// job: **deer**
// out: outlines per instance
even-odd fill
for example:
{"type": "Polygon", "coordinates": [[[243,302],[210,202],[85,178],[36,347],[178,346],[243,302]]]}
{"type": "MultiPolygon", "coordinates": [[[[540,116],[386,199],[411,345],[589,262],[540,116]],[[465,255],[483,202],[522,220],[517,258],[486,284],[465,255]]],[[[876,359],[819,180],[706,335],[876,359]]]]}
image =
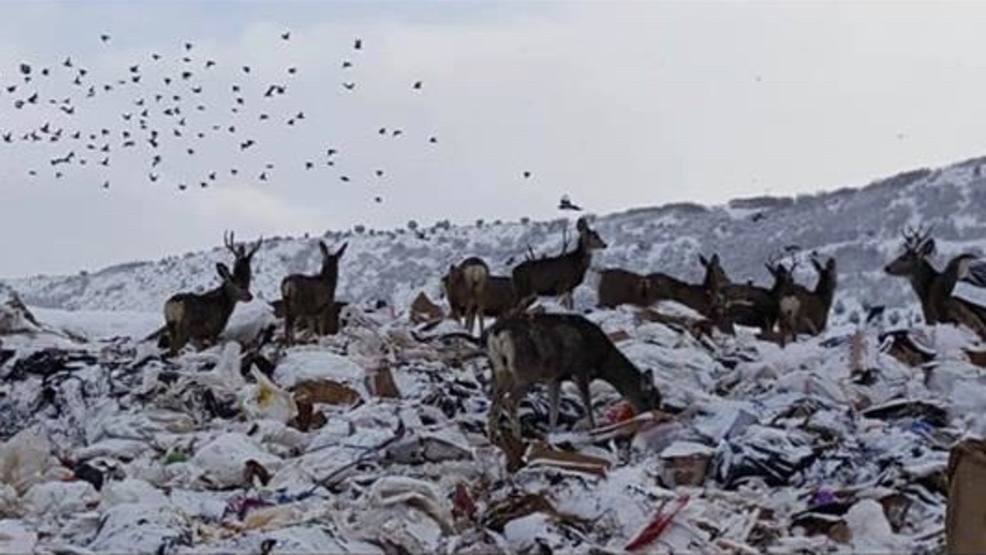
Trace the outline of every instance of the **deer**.
{"type": "Polygon", "coordinates": [[[230,231],[228,234],[224,233],[224,245],[234,256],[234,262],[232,274],[235,279],[249,289],[252,278],[252,274],[251,265],[253,257],[259,249],[263,241],[262,237],[248,250],[245,244],[237,245],[235,243],[234,232],[230,231]]]}
{"type": "Polygon", "coordinates": [[[319,335],[326,335],[325,319],[319,316],[332,308],[335,302],[335,294],[338,278],[338,264],[349,243],[345,243],[333,254],[323,241],[319,240],[318,244],[322,257],[321,271],[315,275],[293,274],[285,277],[281,283],[281,289],[284,311],[285,329],[284,333],[285,341],[288,345],[293,344],[295,321],[299,317],[306,320],[308,329],[319,335]]]}
{"type": "Polygon", "coordinates": [[[191,340],[198,342],[214,342],[226,325],[237,302],[250,302],[253,298],[250,289],[252,258],[262,243],[262,237],[248,251],[244,245],[235,246],[233,233],[224,234],[224,245],[234,256],[234,268],[232,273],[224,263],[217,263],[216,270],[222,281],[218,287],[201,294],[187,292],[175,294],[166,301],[164,306],[165,328],[167,334],[170,357],[177,356],[182,348],[191,340]]]}
{"type": "Polygon", "coordinates": [[[836,262],[834,258],[829,258],[824,264],[814,257],[810,261],[818,276],[814,290],[809,290],[797,284],[792,284],[780,301],[779,310],[784,319],[784,329],[781,336],[794,339],[798,334],[819,335],[827,326],[828,315],[832,304],[837,283],[836,262]]]}
{"type": "MultiPolygon", "coordinates": [[[[334,301],[331,305],[322,310],[317,316],[326,335],[333,335],[337,333],[341,327],[340,322],[340,312],[350,303],[341,301],[334,301]]],[[[273,311],[275,318],[284,318],[285,314],[285,305],[283,299],[279,299],[268,303],[273,311]]],[[[306,318],[296,322],[296,329],[307,329],[306,325],[311,325],[306,318]]],[[[317,330],[308,330],[317,334],[317,330]]]]}
{"type": "Polygon", "coordinates": [[[713,315],[716,295],[719,290],[728,280],[719,260],[718,254],[714,254],[709,260],[700,254],[699,261],[705,269],[705,274],[701,284],[694,284],[685,282],[667,274],[658,272],[646,275],[650,290],[655,300],[671,300],[680,303],[693,309],[711,319],[713,315]]]}
{"type": "Polygon", "coordinates": [[[884,267],[884,271],[889,275],[908,278],[911,285],[920,302],[925,322],[932,325],[942,323],[963,324],[970,328],[982,338],[986,340],[986,308],[957,297],[951,296],[958,281],[968,281],[979,286],[984,285],[969,267],[975,256],[965,253],[953,257],[942,271],[936,270],[930,259],[936,250],[935,240],[930,235],[931,229],[909,229],[902,232],[903,238],[901,253],[884,267]]]}
{"type": "Polygon", "coordinates": [[[579,234],[578,243],[575,249],[557,256],[525,261],[515,266],[512,272],[512,279],[518,298],[524,298],[532,294],[544,296],[560,296],[562,305],[571,310],[574,306],[572,295],[575,288],[582,283],[590,263],[593,250],[604,249],[608,246],[596,231],[592,230],[584,217],[577,219],[576,228],[579,234]]]}
{"type": "Polygon", "coordinates": [[[604,308],[614,308],[623,304],[629,304],[642,307],[649,306],[653,302],[649,280],[641,274],[619,268],[608,268],[599,272],[599,280],[597,288],[597,307],[604,308]]]}
{"type": "MultiPolygon", "coordinates": [[[[780,317],[780,303],[782,296],[790,292],[793,285],[791,270],[772,258],[765,263],[765,267],[774,279],[773,286],[769,289],[749,283],[727,283],[722,286],[720,295],[724,317],[729,323],[760,328],[760,337],[767,337],[772,335],[780,317]]],[[[790,300],[786,311],[791,315],[796,308],[790,300]]]]}
{"type": "Polygon", "coordinates": [[[236,246],[233,232],[223,233],[223,245],[234,255],[233,272],[223,263],[216,264],[216,271],[222,281],[218,287],[202,294],[192,293],[177,293],[164,302],[164,329],[159,331],[167,332],[169,356],[175,357],[190,340],[198,342],[214,342],[226,326],[237,302],[249,302],[254,299],[250,291],[251,272],[250,265],[254,257],[263,242],[263,236],[248,250],[245,245],[236,246]]]}
{"type": "Polygon", "coordinates": [[[450,265],[448,273],[442,278],[442,288],[444,293],[449,299],[452,318],[460,323],[464,316],[466,330],[472,332],[476,320],[479,320],[480,335],[484,329],[483,313],[484,314],[483,302],[485,298],[484,290],[489,276],[489,267],[480,257],[469,257],[458,265],[450,265]]]}
{"type": "Polygon", "coordinates": [[[621,352],[599,326],[581,315],[572,313],[548,313],[532,314],[513,311],[498,319],[486,332],[485,345],[492,369],[492,399],[488,420],[490,438],[496,437],[500,414],[506,407],[513,437],[520,439],[521,433],[517,410],[520,400],[535,383],[546,383],[549,391],[549,428],[554,429],[557,424],[561,381],[571,379],[577,386],[591,427],[595,428],[589,386],[593,380],[600,379],[609,383],[626,398],[638,413],[659,409],[662,401],[661,393],[654,384],[651,371],[641,371],[621,352]]]}

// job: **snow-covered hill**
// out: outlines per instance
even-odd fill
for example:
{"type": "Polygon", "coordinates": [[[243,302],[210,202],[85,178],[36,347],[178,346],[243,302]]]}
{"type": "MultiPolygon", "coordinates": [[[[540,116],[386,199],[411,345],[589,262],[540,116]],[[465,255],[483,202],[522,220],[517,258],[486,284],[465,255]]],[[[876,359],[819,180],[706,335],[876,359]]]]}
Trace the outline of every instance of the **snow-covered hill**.
{"type": "MultiPolygon", "coordinates": [[[[662,271],[697,281],[701,270],[696,255],[718,252],[732,280],[769,281],[762,262],[789,245],[837,258],[839,266],[839,288],[836,319],[851,315],[860,303],[913,308],[915,300],[905,280],[887,277],[881,269],[899,248],[901,230],[908,226],[932,225],[941,260],[962,250],[978,251],[986,239],[986,179],[978,174],[985,157],[943,168],[912,170],[862,187],[809,196],[736,199],[724,206],[677,204],[637,209],[598,217],[593,224],[610,246],[595,257],[596,268],[617,266],[641,272],[662,271]]],[[[572,238],[572,220],[562,218],[548,222],[488,222],[465,226],[441,224],[411,230],[326,232],[324,236],[330,244],[351,243],[341,264],[339,296],[352,301],[385,299],[403,308],[419,289],[437,295],[439,275],[452,263],[474,254],[489,261],[495,273],[508,273],[511,266],[526,255],[528,244],[539,254],[559,252],[564,228],[572,238]]],[[[215,262],[228,260],[231,256],[219,245],[210,251],[169,257],[155,262],[137,262],[71,276],[41,276],[7,280],[31,305],[67,309],[158,311],[166,298],[177,291],[203,290],[216,284],[215,262]]],[[[320,255],[314,238],[275,238],[267,240],[254,259],[255,294],[268,301],[279,297],[278,283],[288,273],[317,271],[320,255]]],[[[588,283],[575,296],[584,306],[594,302],[594,293],[588,283]]],[[[810,284],[815,280],[809,265],[803,265],[799,279],[810,284]]]]}

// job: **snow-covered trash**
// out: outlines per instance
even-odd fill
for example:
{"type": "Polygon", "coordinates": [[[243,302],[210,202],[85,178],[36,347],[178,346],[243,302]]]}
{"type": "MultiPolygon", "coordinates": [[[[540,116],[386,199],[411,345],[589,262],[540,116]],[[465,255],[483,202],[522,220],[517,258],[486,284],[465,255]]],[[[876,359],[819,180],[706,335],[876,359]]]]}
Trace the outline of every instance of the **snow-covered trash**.
{"type": "MultiPolygon", "coordinates": [[[[587,315],[620,337],[618,349],[639,367],[651,369],[667,400],[661,409],[635,414],[613,388],[598,380],[589,388],[594,412],[603,416],[595,429],[584,430],[585,413],[577,387],[562,386],[558,429],[547,430],[548,393],[536,387],[517,403],[523,437],[492,445],[487,436],[490,370],[485,357],[452,341],[418,341],[406,316],[386,311],[365,312],[353,307],[348,332],[289,347],[263,342],[246,347],[233,339],[171,359],[131,338],[76,342],[54,334],[24,336],[3,346],[13,354],[2,362],[0,480],[0,541],[19,549],[198,553],[248,550],[278,552],[514,552],[530,550],[619,552],[637,544],[641,551],[780,552],[794,550],[894,550],[940,546],[945,522],[949,446],[986,425],[986,382],[964,354],[966,335],[935,330],[933,362],[913,367],[875,349],[864,356],[866,377],[853,371],[852,341],[804,340],[783,349],[744,333],[696,341],[687,330],[654,321],[635,326],[632,312],[603,310],[587,315]]],[[[865,332],[865,345],[878,345],[876,332],[865,332]]]]}

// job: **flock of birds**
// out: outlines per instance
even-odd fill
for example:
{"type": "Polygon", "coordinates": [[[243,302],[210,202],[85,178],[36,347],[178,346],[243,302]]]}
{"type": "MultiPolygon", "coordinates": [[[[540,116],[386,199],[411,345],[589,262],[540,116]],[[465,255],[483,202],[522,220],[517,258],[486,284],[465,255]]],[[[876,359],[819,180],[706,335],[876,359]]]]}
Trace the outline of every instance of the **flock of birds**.
{"type": "MultiPolygon", "coordinates": [[[[122,156],[137,156],[148,183],[166,182],[181,191],[233,182],[271,183],[279,166],[293,164],[306,171],[334,169],[339,182],[348,183],[364,178],[342,170],[339,163],[346,150],[340,145],[325,144],[292,161],[269,159],[260,147],[276,126],[293,130],[307,123],[310,112],[288,101],[293,82],[301,70],[295,65],[286,65],[273,80],[251,65],[230,63],[198,54],[195,43],[183,42],[177,56],[156,52],[116,70],[112,77],[102,76],[71,56],[49,66],[22,62],[11,77],[0,72],[0,157],[4,156],[3,147],[27,146],[31,152],[18,158],[26,163],[28,177],[61,180],[74,171],[96,169],[96,177],[86,176],[106,189],[112,186],[114,162],[122,156]],[[99,99],[106,99],[101,112],[91,108],[99,99]],[[216,140],[228,155],[215,156],[216,140]],[[225,80],[210,77],[225,70],[225,80]],[[227,167],[215,167],[219,159],[228,163],[227,167]],[[106,105],[116,113],[107,116],[106,105]]],[[[349,55],[338,64],[344,75],[338,86],[344,94],[356,94],[359,87],[353,71],[365,46],[362,38],[354,38],[349,55]]],[[[382,126],[375,130],[382,137],[396,138],[406,134],[403,128],[382,126]]],[[[440,139],[434,134],[423,134],[420,138],[427,148],[436,148],[440,139]]],[[[408,83],[409,92],[420,94],[426,89],[423,80],[408,83]]],[[[565,196],[557,207],[562,210],[581,210],[565,196]]],[[[381,166],[373,170],[372,178],[379,180],[387,175],[381,166]]],[[[112,42],[110,34],[100,34],[99,39],[104,46],[112,42]]],[[[278,35],[283,44],[291,40],[290,30],[278,35]]],[[[528,181],[533,173],[524,169],[519,176],[528,181]]],[[[377,193],[373,201],[383,203],[383,196],[377,193]]]]}

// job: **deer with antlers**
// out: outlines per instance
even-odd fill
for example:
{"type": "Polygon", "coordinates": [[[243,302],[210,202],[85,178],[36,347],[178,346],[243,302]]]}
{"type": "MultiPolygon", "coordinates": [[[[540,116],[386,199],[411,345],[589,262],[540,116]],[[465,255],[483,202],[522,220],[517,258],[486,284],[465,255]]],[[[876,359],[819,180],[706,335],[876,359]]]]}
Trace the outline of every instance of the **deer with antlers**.
{"type": "Polygon", "coordinates": [[[593,250],[605,249],[607,246],[598,233],[590,228],[585,218],[583,217],[577,220],[578,243],[575,249],[557,256],[525,261],[517,265],[512,272],[512,278],[517,298],[524,298],[533,294],[543,296],[560,296],[562,305],[570,309],[574,306],[572,293],[577,286],[581,284],[590,265],[593,250]]]}
{"type": "Polygon", "coordinates": [[[169,298],[164,305],[165,327],[167,331],[170,355],[177,356],[180,351],[189,341],[202,342],[214,342],[226,325],[237,302],[250,302],[254,296],[250,293],[251,265],[252,258],[262,243],[262,238],[249,250],[243,245],[235,246],[233,232],[223,236],[226,248],[235,256],[233,272],[223,263],[217,263],[216,270],[222,281],[218,287],[202,294],[190,293],[179,293],[169,298]]]}
{"type": "Polygon", "coordinates": [[[294,342],[295,318],[304,318],[307,322],[307,328],[319,335],[324,335],[328,332],[325,319],[322,315],[330,313],[334,306],[338,275],[338,264],[349,243],[344,243],[335,253],[331,252],[323,241],[319,240],[318,244],[322,259],[320,272],[315,275],[293,274],[285,277],[281,283],[281,288],[285,325],[284,332],[285,342],[290,345],[294,342]]]}
{"type": "Polygon", "coordinates": [[[931,237],[931,229],[916,228],[902,231],[903,237],[901,253],[883,268],[887,274],[907,278],[920,301],[925,322],[929,324],[945,323],[962,324],[970,328],[982,338],[986,339],[986,308],[951,295],[958,281],[967,281],[979,286],[984,285],[981,275],[971,265],[975,257],[965,252],[952,258],[940,272],[929,260],[936,250],[935,240],[931,237]]]}

